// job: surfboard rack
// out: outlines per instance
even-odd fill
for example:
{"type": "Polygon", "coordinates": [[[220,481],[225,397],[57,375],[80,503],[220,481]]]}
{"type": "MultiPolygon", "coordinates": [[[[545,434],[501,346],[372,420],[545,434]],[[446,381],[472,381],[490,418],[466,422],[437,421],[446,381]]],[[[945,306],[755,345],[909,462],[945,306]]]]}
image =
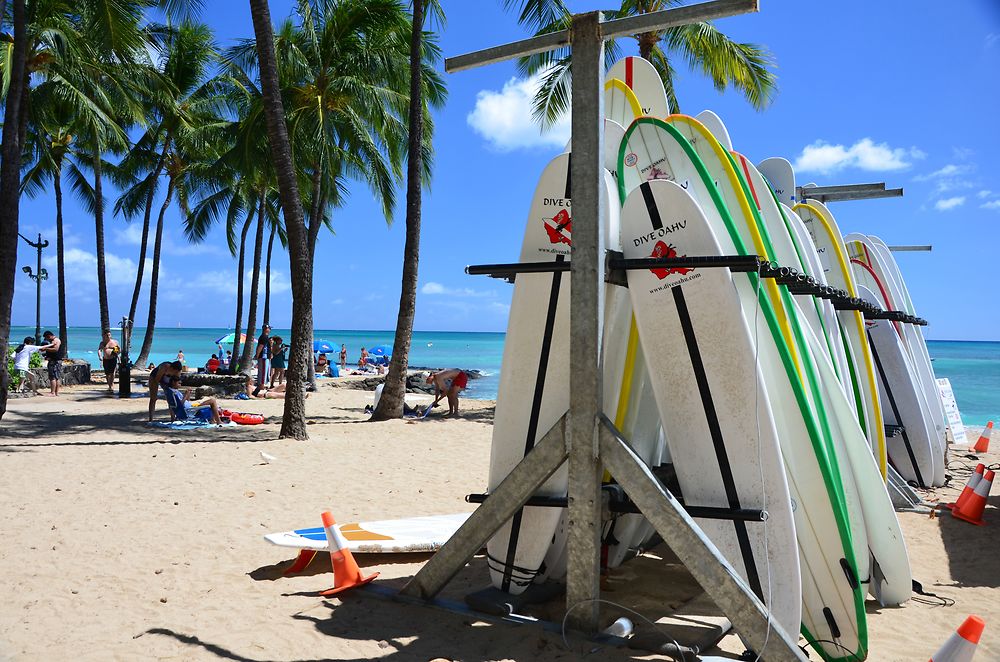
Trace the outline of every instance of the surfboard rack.
{"type": "Polygon", "coordinates": [[[604,42],[610,39],[758,11],[758,0],[715,0],[607,21],[599,11],[571,15],[568,29],[447,59],[444,68],[451,72],[555,50],[572,50],[572,143],[574,155],[570,169],[573,222],[573,259],[566,265],[480,265],[466,271],[510,279],[518,273],[568,270],[570,274],[570,326],[567,338],[571,355],[569,409],[534,445],[449,540],[400,591],[401,598],[431,601],[564,463],[568,464],[566,624],[591,636],[600,631],[600,581],[602,517],[601,474],[607,468],[705,592],[727,617],[746,645],[772,661],[807,660],[797,645],[798,632],[787,632],[728,560],[603,413],[601,349],[606,260],[601,234],[607,207],[604,166],[604,42]]]}
{"type": "MultiPolygon", "coordinates": [[[[683,507],[691,517],[706,519],[716,519],[736,521],[763,522],[767,517],[766,511],[751,509],[734,509],[714,507],[690,506],[682,503],[683,507]]],[[[619,514],[641,514],[640,508],[628,498],[618,499],[612,497],[607,500],[607,507],[609,512],[619,514]]],[[[568,497],[533,496],[525,502],[524,506],[563,508],[568,507],[568,497]]],[[[474,493],[466,496],[465,500],[469,503],[481,504],[485,502],[490,495],[485,493],[474,493]]]]}

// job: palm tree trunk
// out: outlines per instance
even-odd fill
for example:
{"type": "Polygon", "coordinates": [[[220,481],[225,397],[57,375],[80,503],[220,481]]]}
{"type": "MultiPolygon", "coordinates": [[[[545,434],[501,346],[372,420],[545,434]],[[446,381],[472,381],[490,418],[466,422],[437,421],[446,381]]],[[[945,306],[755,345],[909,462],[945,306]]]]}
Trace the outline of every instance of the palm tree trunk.
{"type": "MultiPolygon", "coordinates": [[[[315,265],[315,253],[319,230],[322,224],[322,214],[325,207],[325,195],[322,191],[323,170],[321,163],[314,168],[312,182],[312,196],[308,228],[309,254],[310,265],[315,265]]],[[[315,333],[314,329],[310,328],[308,347],[310,351],[306,367],[306,375],[309,391],[316,391],[318,388],[314,362],[315,333]]]]}
{"type": "Polygon", "coordinates": [[[158,291],[158,279],[164,220],[165,213],[171,201],[174,189],[174,184],[172,179],[168,184],[166,196],[160,210],[157,221],[154,243],[149,294],[149,301],[147,321],[143,343],[136,364],[142,366],[146,364],[152,345],[155,330],[156,310],[158,291]]]}
{"type": "MultiPolygon", "coordinates": [[[[245,259],[245,250],[246,238],[250,228],[252,217],[249,216],[245,219],[243,228],[241,232],[241,239],[238,260],[237,285],[236,319],[234,329],[234,340],[233,351],[230,368],[234,371],[238,367],[242,370],[247,369],[240,363],[241,341],[241,332],[243,308],[244,271],[245,259]]],[[[248,344],[251,338],[248,338],[248,344]]]]}
{"type": "Polygon", "coordinates": [[[406,374],[411,343],[417,289],[421,210],[423,125],[422,56],[423,0],[413,0],[412,6],[413,18],[410,59],[410,88],[406,217],[406,232],[404,248],[402,282],[392,356],[382,395],[370,420],[376,421],[402,417],[406,383],[406,374]]]}
{"type": "Polygon", "coordinates": [[[263,244],[264,224],[265,197],[262,193],[258,207],[258,215],[254,249],[253,264],[247,330],[247,342],[244,347],[241,359],[241,366],[246,366],[248,372],[251,365],[256,345],[253,339],[256,338],[256,321],[261,261],[263,244]]]}
{"type": "Polygon", "coordinates": [[[287,376],[287,386],[281,430],[278,436],[306,440],[308,436],[305,414],[305,400],[302,388],[305,363],[311,349],[308,344],[312,329],[312,274],[307,235],[297,183],[278,80],[271,19],[267,0],[249,0],[256,39],[260,75],[271,155],[277,177],[288,238],[293,302],[292,313],[291,344],[287,376]]]}
{"type": "Polygon", "coordinates": [[[101,326],[102,332],[110,329],[109,307],[106,276],[104,229],[104,202],[102,186],[101,156],[98,149],[94,159],[94,180],[96,204],[95,213],[95,224],[96,246],[98,288],[101,326]]]}
{"type": "Polygon", "coordinates": [[[265,292],[262,325],[269,325],[270,321],[270,304],[271,264],[273,247],[277,226],[276,224],[271,224],[270,233],[268,241],[266,257],[265,278],[265,292]]]}
{"type": "MultiPolygon", "coordinates": [[[[19,129],[21,124],[22,102],[28,81],[25,70],[27,46],[25,0],[13,0],[13,30],[14,40],[8,93],[5,102],[5,118],[0,145],[0,247],[0,346],[7,347],[10,333],[10,324],[17,260],[20,184],[20,169],[23,141],[19,129]]],[[[0,419],[6,411],[9,376],[7,372],[7,360],[0,361],[0,419]]]]}
{"type": "Polygon", "coordinates": [[[61,170],[62,165],[61,160],[56,163],[56,168],[53,178],[56,206],[56,234],[57,282],[58,319],[59,327],[59,336],[62,342],[61,347],[61,356],[67,356],[68,348],[68,329],[66,309],[66,298],[64,252],[64,240],[62,203],[61,170]]]}
{"type": "MultiPolygon", "coordinates": [[[[153,184],[159,176],[165,162],[170,141],[170,135],[168,132],[165,143],[156,167],[148,176],[150,183],[150,190],[146,198],[144,213],[143,224],[136,279],[129,310],[129,320],[134,321],[144,275],[144,267],[146,254],[151,213],[155,191],[153,184]]],[[[128,332],[129,339],[131,335],[131,325],[128,332]]]]}

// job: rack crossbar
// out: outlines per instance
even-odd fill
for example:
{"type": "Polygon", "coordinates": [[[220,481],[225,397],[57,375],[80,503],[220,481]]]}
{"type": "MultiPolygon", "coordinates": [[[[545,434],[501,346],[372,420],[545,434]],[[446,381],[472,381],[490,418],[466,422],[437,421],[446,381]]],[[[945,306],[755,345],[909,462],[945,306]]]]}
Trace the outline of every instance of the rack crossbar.
{"type": "MultiPolygon", "coordinates": [[[[751,509],[736,509],[685,505],[681,503],[691,517],[706,519],[715,519],[739,521],[764,522],[767,517],[766,511],[751,509]]],[[[537,507],[566,508],[568,504],[568,497],[533,496],[523,505],[537,507]]],[[[624,514],[641,514],[640,510],[631,500],[621,501],[612,500],[608,505],[608,510],[613,513],[624,514]]],[[[474,493],[466,496],[466,503],[484,504],[490,495],[485,493],[474,493]]]]}

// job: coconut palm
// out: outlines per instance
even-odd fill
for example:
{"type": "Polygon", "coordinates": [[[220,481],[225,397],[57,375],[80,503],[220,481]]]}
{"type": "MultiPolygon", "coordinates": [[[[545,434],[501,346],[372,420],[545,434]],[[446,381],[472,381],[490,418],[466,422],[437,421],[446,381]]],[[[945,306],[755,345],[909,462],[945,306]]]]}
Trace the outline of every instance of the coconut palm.
{"type": "MultiPolygon", "coordinates": [[[[425,99],[433,103],[440,100],[427,93],[428,87],[423,79],[427,58],[436,56],[434,42],[427,39],[423,32],[425,5],[424,0],[413,0],[410,34],[406,215],[406,226],[401,289],[392,355],[382,394],[371,420],[383,420],[402,417],[405,393],[408,359],[411,343],[417,291],[421,213],[421,194],[426,174],[424,158],[432,132],[425,99]]],[[[443,12],[436,0],[431,0],[430,9],[443,22],[443,12]]]]}
{"type": "MultiPolygon", "coordinates": [[[[692,24],[638,34],[631,37],[637,41],[640,56],[650,61],[659,73],[667,93],[670,108],[676,113],[680,108],[675,87],[676,70],[674,66],[675,58],[682,58],[691,69],[708,76],[720,92],[732,87],[744,96],[754,108],[760,110],[767,106],[776,91],[776,77],[769,67],[773,66],[773,58],[763,47],[750,43],[739,43],[730,39],[709,22],[699,22],[692,24]]],[[[571,86],[570,68],[571,60],[568,49],[560,49],[520,59],[518,66],[523,75],[532,75],[542,72],[541,84],[534,101],[534,115],[545,123],[551,123],[568,110],[570,101],[569,91],[571,86]]],[[[520,9],[519,19],[521,23],[534,28],[541,34],[569,27],[569,14],[562,0],[503,0],[507,8],[520,9]]],[[[619,18],[663,10],[682,3],[678,0],[622,0],[619,10],[606,12],[607,19],[619,18]]],[[[615,40],[606,43],[606,55],[609,63],[619,58],[621,50],[615,40]]]]}
{"type": "MultiPolygon", "coordinates": [[[[207,75],[217,56],[211,31],[207,26],[187,21],[165,31],[160,54],[160,66],[167,85],[149,96],[147,114],[147,129],[123,160],[120,171],[130,176],[131,180],[116,204],[115,211],[129,217],[136,215],[141,208],[144,212],[144,237],[148,236],[148,225],[161,174],[166,176],[167,191],[159,213],[154,240],[149,303],[144,340],[136,363],[144,364],[148,358],[155,332],[156,304],[164,215],[175,195],[182,210],[186,214],[191,184],[189,173],[193,164],[212,159],[216,155],[215,136],[223,123],[218,114],[219,102],[215,87],[208,80],[207,75]]],[[[143,270],[145,251],[145,245],[139,259],[139,269],[143,270]]],[[[141,272],[137,278],[136,291],[141,285],[141,272]]],[[[134,307],[129,313],[134,318],[134,307]]]]}
{"type": "Polygon", "coordinates": [[[305,414],[305,397],[300,387],[303,382],[305,364],[311,349],[307,344],[312,329],[312,274],[307,235],[303,211],[281,95],[268,0],[250,0],[251,13],[255,31],[264,111],[270,148],[279,188],[285,225],[288,232],[293,296],[291,346],[287,376],[288,388],[286,392],[280,437],[289,437],[307,441],[308,435],[305,414]]]}

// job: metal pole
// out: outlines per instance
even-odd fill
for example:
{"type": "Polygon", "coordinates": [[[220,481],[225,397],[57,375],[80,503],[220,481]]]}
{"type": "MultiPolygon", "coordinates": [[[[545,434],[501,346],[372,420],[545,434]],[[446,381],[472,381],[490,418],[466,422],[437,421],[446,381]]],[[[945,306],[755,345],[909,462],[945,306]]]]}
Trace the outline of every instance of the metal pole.
{"type": "Polygon", "coordinates": [[[40,309],[41,287],[42,276],[41,265],[42,239],[39,232],[36,247],[37,256],[36,277],[36,335],[35,333],[36,342],[40,342],[40,309]]]}
{"type": "Polygon", "coordinates": [[[567,606],[571,626],[588,634],[598,631],[601,512],[600,475],[601,468],[597,446],[598,417],[602,408],[601,364],[600,359],[604,281],[604,260],[603,231],[605,210],[608,202],[604,179],[603,155],[604,151],[603,110],[604,44],[601,32],[602,12],[574,15],[571,29],[573,54],[572,105],[573,156],[571,165],[573,224],[570,311],[570,355],[574,357],[570,374],[572,393],[568,418],[567,451],[569,455],[567,606]]]}

